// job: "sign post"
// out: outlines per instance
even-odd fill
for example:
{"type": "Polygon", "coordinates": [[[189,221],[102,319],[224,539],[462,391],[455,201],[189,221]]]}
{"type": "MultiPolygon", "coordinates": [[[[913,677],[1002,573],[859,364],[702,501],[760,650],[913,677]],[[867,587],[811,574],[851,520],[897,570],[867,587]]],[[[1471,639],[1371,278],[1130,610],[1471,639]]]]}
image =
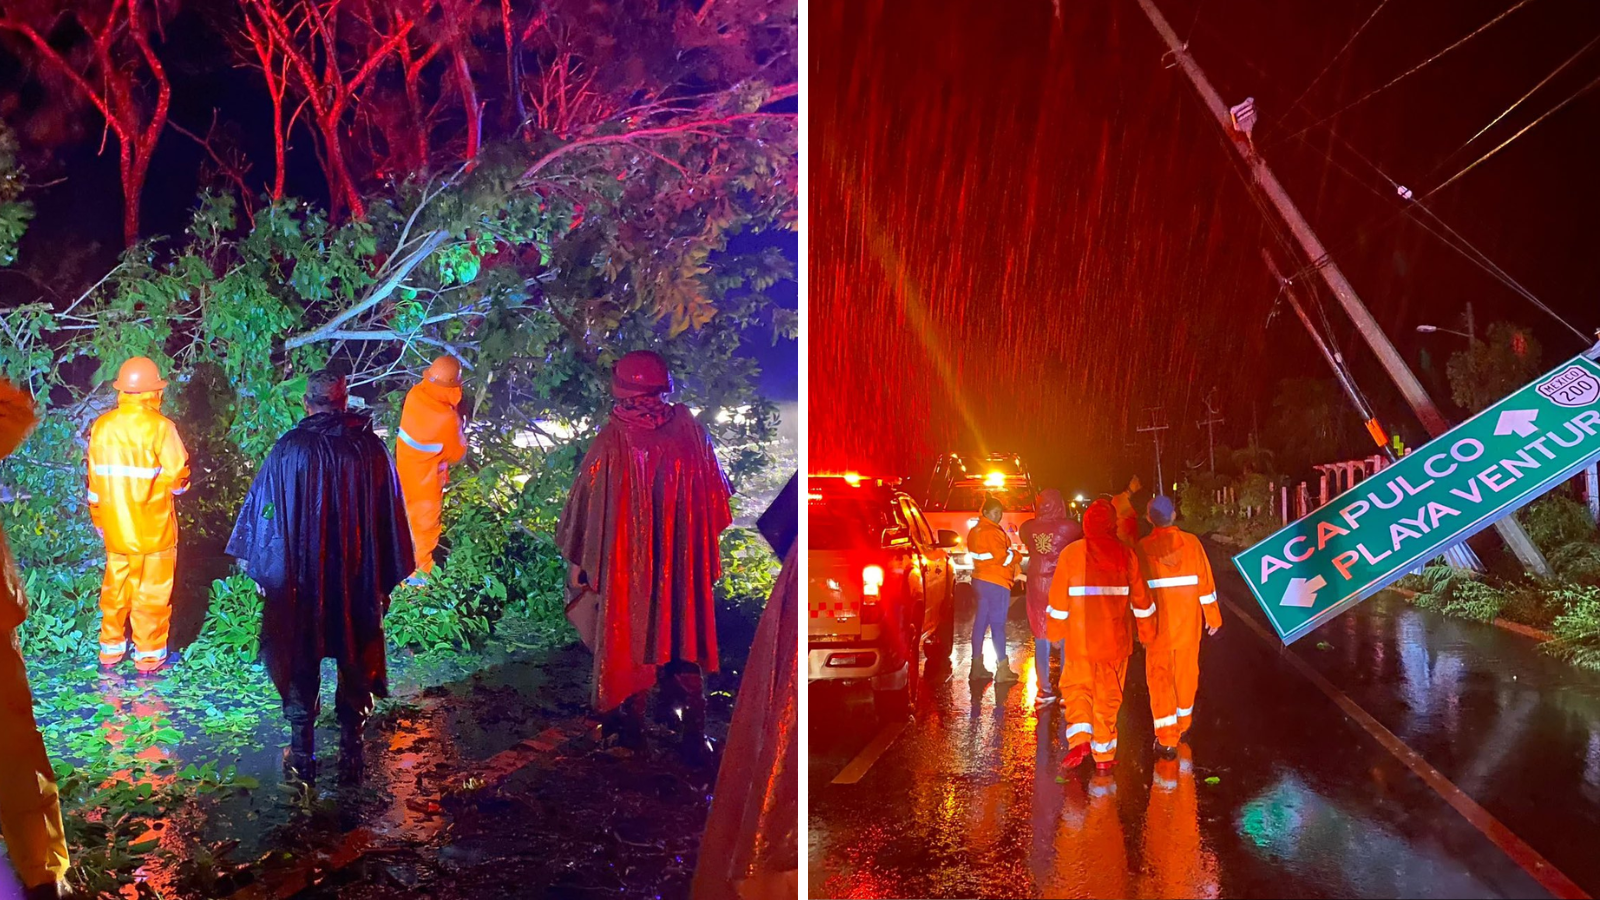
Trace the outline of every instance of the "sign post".
{"type": "Polygon", "coordinates": [[[1600,458],[1600,366],[1580,356],[1567,362],[1320,507],[1233,559],[1282,640],[1288,644],[1396,580],[1399,576],[1521,507],[1600,458]]]}

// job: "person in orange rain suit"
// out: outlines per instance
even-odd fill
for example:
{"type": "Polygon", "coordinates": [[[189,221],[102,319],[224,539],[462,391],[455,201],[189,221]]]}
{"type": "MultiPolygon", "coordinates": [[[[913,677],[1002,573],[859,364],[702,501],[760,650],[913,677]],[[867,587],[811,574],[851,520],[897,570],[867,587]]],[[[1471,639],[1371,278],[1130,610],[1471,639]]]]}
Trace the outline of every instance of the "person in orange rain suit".
{"type": "Polygon", "coordinates": [[[1155,530],[1139,543],[1147,587],[1155,600],[1158,627],[1155,641],[1146,648],[1146,670],[1158,750],[1163,757],[1172,758],[1180,738],[1189,730],[1199,678],[1199,652],[1202,624],[1209,634],[1215,635],[1222,624],[1212,569],[1199,539],[1174,526],[1175,511],[1171,497],[1157,496],[1149,502],[1146,513],[1155,530]]]}
{"type": "Polygon", "coordinates": [[[1005,643],[1006,618],[1009,610],[1011,590],[1021,564],[1009,537],[1000,525],[1004,512],[1003,504],[989,496],[983,503],[977,524],[968,532],[967,544],[973,564],[972,585],[978,598],[972,636],[972,656],[969,676],[971,680],[982,680],[992,676],[983,661],[982,643],[987,630],[996,656],[997,683],[1012,683],[1019,679],[1009,663],[1005,643]]]}
{"type": "Polygon", "coordinates": [[[107,669],[120,663],[128,650],[127,633],[131,621],[135,666],[139,674],[151,674],[176,663],[176,655],[167,652],[178,537],[174,498],[189,489],[188,456],[173,423],[159,412],[166,381],[162,379],[153,360],[138,356],[123,363],[114,386],[120,394],[117,408],[101,416],[92,426],[88,448],[88,502],[93,523],[104,539],[108,558],[100,599],[102,617],[99,644],[99,663],[107,669]]]}
{"type": "Polygon", "coordinates": [[[1138,885],[1127,896],[1156,897],[1218,897],[1220,888],[1217,856],[1201,839],[1195,778],[1190,747],[1182,746],[1172,758],[1158,759],[1155,763],[1144,828],[1146,836],[1138,885]]]}
{"type": "MultiPolygon", "coordinates": [[[[27,900],[64,897],[67,889],[63,878],[69,865],[55,774],[39,731],[17,631],[27,616],[27,601],[16,564],[0,533],[0,832],[9,858],[25,888],[27,900]]],[[[32,399],[10,383],[0,380],[0,457],[7,456],[20,445],[36,421],[32,399]]]]}
{"type": "Polygon", "coordinates": [[[1116,513],[1111,501],[1103,498],[1091,502],[1083,517],[1084,538],[1067,546],[1061,554],[1049,592],[1048,638],[1053,641],[1066,639],[1066,662],[1062,691],[1069,749],[1062,768],[1076,768],[1092,750],[1098,771],[1111,770],[1117,749],[1117,723],[1135,626],[1141,642],[1147,645],[1156,637],[1155,606],[1147,593],[1137,554],[1118,539],[1116,513]]]}
{"type": "Polygon", "coordinates": [[[462,394],[460,383],[461,365],[453,356],[437,357],[424,374],[423,379],[408,392],[402,411],[395,457],[413,542],[418,571],[406,582],[415,585],[434,568],[433,552],[439,542],[444,487],[448,478],[448,467],[461,461],[466,451],[458,408],[462,394]]]}
{"type": "Polygon", "coordinates": [[[1115,495],[1111,498],[1116,511],[1117,535],[1127,546],[1136,548],[1140,537],[1137,513],[1133,503],[1133,497],[1143,488],[1140,480],[1136,475],[1131,478],[1126,490],[1115,495]]]}

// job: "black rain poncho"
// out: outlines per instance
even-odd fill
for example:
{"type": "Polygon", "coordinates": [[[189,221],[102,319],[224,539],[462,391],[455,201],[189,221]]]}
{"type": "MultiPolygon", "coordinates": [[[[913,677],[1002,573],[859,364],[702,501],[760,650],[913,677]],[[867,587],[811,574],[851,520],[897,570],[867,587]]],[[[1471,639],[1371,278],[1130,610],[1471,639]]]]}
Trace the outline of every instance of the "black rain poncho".
{"type": "Polygon", "coordinates": [[[387,696],[387,676],[382,621],[391,591],[414,569],[413,551],[397,476],[384,442],[373,433],[368,417],[348,412],[309,415],[275,444],[253,482],[225,551],[244,562],[245,571],[265,592],[261,639],[261,656],[275,685],[284,692],[297,666],[329,657],[361,671],[373,695],[387,696]]]}

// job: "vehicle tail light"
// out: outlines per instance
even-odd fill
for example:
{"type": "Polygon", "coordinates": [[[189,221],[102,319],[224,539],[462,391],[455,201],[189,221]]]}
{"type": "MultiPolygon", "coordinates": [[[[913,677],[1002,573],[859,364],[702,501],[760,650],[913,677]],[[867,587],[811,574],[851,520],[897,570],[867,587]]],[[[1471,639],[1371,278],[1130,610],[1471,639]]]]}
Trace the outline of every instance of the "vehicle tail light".
{"type": "Polygon", "coordinates": [[[871,565],[864,568],[862,574],[862,595],[875,597],[879,595],[881,587],[884,581],[884,572],[880,566],[871,565]]]}
{"type": "Polygon", "coordinates": [[[880,604],[881,588],[884,582],[884,572],[881,566],[869,565],[862,570],[862,601],[860,615],[861,625],[879,625],[882,620],[882,609],[880,604]]]}

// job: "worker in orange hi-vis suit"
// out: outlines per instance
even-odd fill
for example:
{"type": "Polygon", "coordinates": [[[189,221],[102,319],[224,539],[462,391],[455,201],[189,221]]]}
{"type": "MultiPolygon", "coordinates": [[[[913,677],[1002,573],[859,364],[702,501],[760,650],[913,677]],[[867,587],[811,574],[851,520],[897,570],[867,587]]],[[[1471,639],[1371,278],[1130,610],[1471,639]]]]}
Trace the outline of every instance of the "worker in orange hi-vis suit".
{"type": "Polygon", "coordinates": [[[1117,516],[1112,502],[1102,497],[1090,504],[1083,517],[1084,537],[1063,549],[1050,589],[1047,627],[1049,640],[1065,640],[1066,663],[1062,689],[1069,749],[1062,768],[1075,768],[1092,752],[1098,772],[1112,769],[1117,749],[1117,724],[1134,630],[1146,646],[1156,637],[1155,605],[1149,598],[1137,554],[1117,538],[1117,516]]]}
{"type": "Polygon", "coordinates": [[[107,563],[100,600],[102,616],[99,649],[99,663],[108,669],[121,662],[128,650],[127,633],[131,624],[136,671],[150,675],[177,662],[167,649],[178,537],[174,498],[189,489],[188,456],[173,423],[159,412],[166,381],[162,379],[153,360],[138,356],[123,363],[114,386],[120,394],[117,408],[101,416],[92,426],[88,449],[88,502],[93,523],[105,540],[107,563]]]}
{"type": "Polygon", "coordinates": [[[466,451],[458,409],[461,399],[461,364],[453,356],[439,356],[425,372],[422,380],[409,391],[403,406],[396,448],[396,467],[405,501],[418,571],[406,582],[416,586],[434,567],[433,553],[439,542],[444,488],[448,478],[448,467],[461,461],[466,451]]]}
{"type": "MultiPolygon", "coordinates": [[[[0,534],[0,831],[7,855],[24,887],[26,900],[65,897],[66,885],[63,879],[69,865],[56,779],[35,719],[32,697],[17,634],[27,615],[27,601],[15,561],[0,534]]],[[[0,458],[8,455],[20,445],[36,421],[32,397],[0,379],[0,458]]]]}
{"type": "Polygon", "coordinates": [[[1157,607],[1157,638],[1146,648],[1146,669],[1158,751],[1165,758],[1173,757],[1179,740],[1189,730],[1198,684],[1201,629],[1214,636],[1222,624],[1213,575],[1208,558],[1198,539],[1174,526],[1175,509],[1170,497],[1158,496],[1149,502],[1146,513],[1155,530],[1139,544],[1148,588],[1157,607]]]}

